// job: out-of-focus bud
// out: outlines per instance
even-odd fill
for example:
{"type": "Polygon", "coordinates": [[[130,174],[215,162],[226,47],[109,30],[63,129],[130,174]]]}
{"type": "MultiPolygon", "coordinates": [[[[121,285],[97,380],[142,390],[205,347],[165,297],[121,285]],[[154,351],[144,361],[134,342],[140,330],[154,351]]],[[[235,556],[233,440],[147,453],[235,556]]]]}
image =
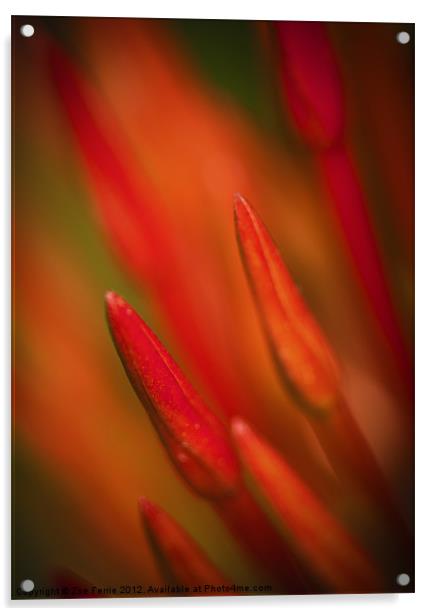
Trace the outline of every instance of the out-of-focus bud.
{"type": "Polygon", "coordinates": [[[278,453],[263,438],[256,434],[243,420],[236,418],[232,424],[233,435],[238,445],[242,460],[254,478],[259,488],[279,516],[287,531],[288,538],[293,548],[315,574],[333,589],[341,592],[380,591],[382,579],[380,574],[368,556],[341,524],[327,509],[312,491],[278,453]]]}
{"type": "Polygon", "coordinates": [[[276,22],[277,34],[281,52],[282,75],[286,99],[297,127],[303,138],[315,147],[322,148],[330,147],[342,138],[344,127],[344,101],[339,70],[324,25],[317,22],[287,22],[276,22]]]}
{"type": "Polygon", "coordinates": [[[141,496],[139,500],[139,510],[146,529],[164,575],[169,582],[188,585],[221,585],[228,584],[227,580],[188,533],[170,516],[162,509],[154,503],[141,496]]]}

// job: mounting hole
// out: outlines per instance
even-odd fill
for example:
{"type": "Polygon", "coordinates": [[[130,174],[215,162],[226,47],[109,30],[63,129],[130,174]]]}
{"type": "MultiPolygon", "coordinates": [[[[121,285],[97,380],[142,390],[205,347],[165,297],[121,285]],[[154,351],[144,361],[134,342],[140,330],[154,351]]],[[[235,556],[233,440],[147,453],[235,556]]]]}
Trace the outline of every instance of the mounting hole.
{"type": "Polygon", "coordinates": [[[26,38],[31,37],[33,36],[35,31],[33,26],[30,24],[25,24],[21,26],[20,31],[21,35],[26,38]]]}
{"type": "Polygon", "coordinates": [[[402,573],[398,575],[396,579],[398,585],[401,586],[407,586],[410,582],[410,577],[409,575],[405,573],[402,573]]]}
{"type": "Polygon", "coordinates": [[[410,39],[411,38],[409,33],[405,31],[400,31],[402,32],[397,33],[396,38],[399,43],[403,45],[409,43],[410,39]]]}
{"type": "Polygon", "coordinates": [[[26,579],[22,581],[20,585],[21,589],[25,592],[30,592],[34,589],[35,585],[33,581],[29,579],[26,579]]]}

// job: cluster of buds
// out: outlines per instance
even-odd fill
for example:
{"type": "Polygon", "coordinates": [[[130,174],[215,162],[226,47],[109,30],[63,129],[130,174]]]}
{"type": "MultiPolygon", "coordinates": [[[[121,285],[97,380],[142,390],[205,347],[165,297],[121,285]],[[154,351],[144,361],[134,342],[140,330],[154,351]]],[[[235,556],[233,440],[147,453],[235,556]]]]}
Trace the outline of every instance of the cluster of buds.
{"type": "MultiPolygon", "coordinates": [[[[246,491],[239,458],[280,520],[288,536],[279,538],[279,550],[287,553],[287,562],[293,562],[290,591],[303,592],[325,588],[339,591],[380,590],[382,579],[378,568],[355,539],[283,457],[240,418],[235,418],[230,429],[205,403],[157,337],[127,302],[113,291],[106,294],[107,317],[113,340],[131,384],[149,415],[166,449],[181,475],[196,493],[214,503],[221,512],[246,491]]],[[[320,328],[302,299],[275,245],[261,220],[244,198],[235,196],[235,219],[242,256],[273,355],[288,388],[311,414],[311,421],[321,421],[321,415],[336,412],[340,398],[337,362],[320,328]]],[[[176,582],[195,581],[224,578],[190,537],[159,507],[145,499],[140,499],[140,510],[164,570],[168,570],[176,582]]],[[[242,517],[250,517],[249,505],[237,508],[238,526],[242,525],[242,517]]],[[[244,537],[247,543],[255,540],[251,533],[244,537]]],[[[271,553],[270,560],[278,556],[271,553]]]]}

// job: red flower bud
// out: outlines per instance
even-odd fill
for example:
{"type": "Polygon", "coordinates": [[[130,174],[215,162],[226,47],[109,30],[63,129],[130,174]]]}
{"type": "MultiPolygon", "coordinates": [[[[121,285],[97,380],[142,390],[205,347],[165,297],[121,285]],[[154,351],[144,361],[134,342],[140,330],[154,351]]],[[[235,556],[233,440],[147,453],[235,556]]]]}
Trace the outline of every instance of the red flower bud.
{"type": "Polygon", "coordinates": [[[133,309],[119,296],[112,292],[106,294],[107,317],[112,337],[126,372],[139,398],[145,407],[170,455],[181,474],[199,494],[211,498],[220,498],[234,493],[237,489],[240,478],[239,464],[231,443],[229,433],[225,426],[208,408],[155,335],[133,309]]]}
{"type": "Polygon", "coordinates": [[[317,22],[289,22],[277,22],[276,27],[281,51],[283,80],[287,102],[298,129],[304,139],[317,148],[328,147],[339,141],[343,135],[344,121],[344,101],[340,76],[337,63],[324,25],[317,22]]]}
{"type": "Polygon", "coordinates": [[[193,584],[208,585],[216,585],[229,584],[224,576],[215,566],[199,546],[185,530],[170,516],[162,509],[142,496],[139,500],[139,507],[143,522],[159,561],[162,571],[169,582],[189,585],[193,584]]]}

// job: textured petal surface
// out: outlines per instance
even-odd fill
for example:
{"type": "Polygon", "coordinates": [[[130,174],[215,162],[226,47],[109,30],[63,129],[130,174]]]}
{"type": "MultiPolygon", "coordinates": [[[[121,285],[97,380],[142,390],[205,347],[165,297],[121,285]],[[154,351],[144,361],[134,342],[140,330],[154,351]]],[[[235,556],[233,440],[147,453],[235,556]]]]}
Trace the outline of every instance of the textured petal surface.
{"type": "Polygon", "coordinates": [[[119,296],[112,292],[106,294],[107,316],[112,336],[126,372],[138,396],[143,403],[178,469],[196,491],[207,497],[216,498],[226,496],[236,491],[239,480],[239,468],[236,455],[231,445],[229,433],[224,425],[207,407],[189,383],[156,336],[132,308],[119,296]]]}

